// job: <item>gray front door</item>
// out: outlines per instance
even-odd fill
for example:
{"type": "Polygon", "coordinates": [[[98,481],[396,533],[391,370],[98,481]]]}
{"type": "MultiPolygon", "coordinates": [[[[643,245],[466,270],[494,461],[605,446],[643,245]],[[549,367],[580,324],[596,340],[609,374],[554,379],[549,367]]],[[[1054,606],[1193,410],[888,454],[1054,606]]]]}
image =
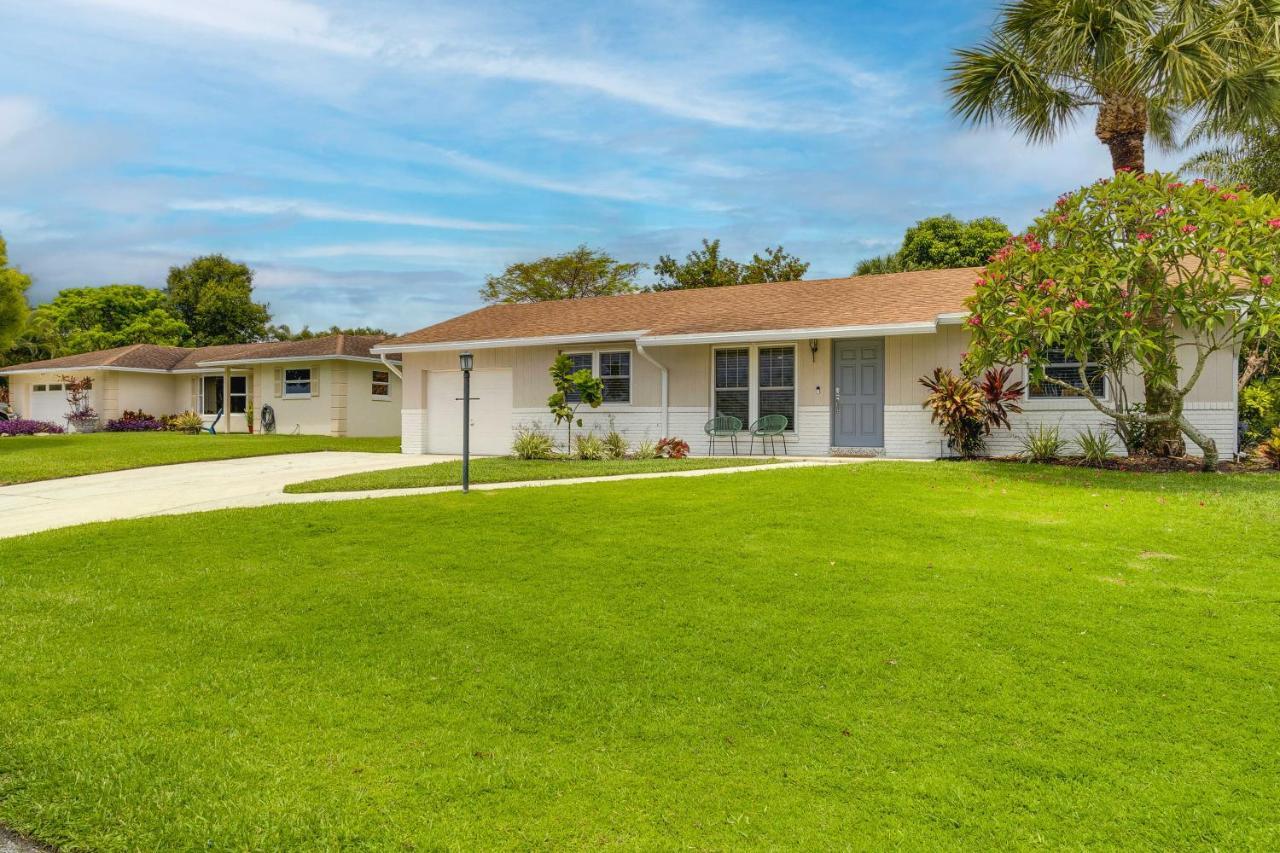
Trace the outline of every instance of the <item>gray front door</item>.
{"type": "Polygon", "coordinates": [[[833,406],[832,447],[883,447],[884,441],[884,338],[867,338],[837,341],[832,344],[833,359],[832,400],[833,406]]]}

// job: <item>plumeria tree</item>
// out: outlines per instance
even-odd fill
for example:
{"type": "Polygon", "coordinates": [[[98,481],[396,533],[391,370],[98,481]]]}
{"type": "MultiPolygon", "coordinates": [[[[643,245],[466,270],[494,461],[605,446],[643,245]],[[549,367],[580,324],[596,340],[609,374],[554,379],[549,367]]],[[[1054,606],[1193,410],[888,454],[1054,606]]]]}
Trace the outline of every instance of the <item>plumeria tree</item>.
{"type": "Polygon", "coordinates": [[[1217,465],[1216,443],[1184,417],[1183,402],[1200,379],[1211,355],[1280,337],[1280,201],[1242,186],[1223,188],[1201,180],[1187,185],[1172,175],[1121,173],[1064,196],[1021,237],[1013,239],[992,258],[968,303],[973,343],[965,367],[972,372],[998,364],[1026,363],[1033,383],[1059,386],[1064,393],[1085,398],[1099,411],[1116,420],[1118,428],[1172,423],[1203,452],[1206,469],[1217,465]],[[1124,377],[1136,374],[1165,397],[1165,405],[1144,410],[1128,401],[1124,377]],[[1077,382],[1044,371],[1052,348],[1081,365],[1077,382]],[[1108,375],[1110,395],[1095,394],[1091,380],[1095,370],[1108,375]]]}

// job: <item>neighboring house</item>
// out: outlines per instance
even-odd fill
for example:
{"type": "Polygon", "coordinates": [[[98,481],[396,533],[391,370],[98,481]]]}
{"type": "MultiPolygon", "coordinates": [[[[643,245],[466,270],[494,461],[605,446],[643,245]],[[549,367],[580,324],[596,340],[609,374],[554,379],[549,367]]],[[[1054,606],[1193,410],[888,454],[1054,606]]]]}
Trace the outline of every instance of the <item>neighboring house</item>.
{"type": "MultiPolygon", "coordinates": [[[[699,453],[708,452],[702,426],[714,413],[735,415],[746,424],[767,413],[787,415],[789,452],[810,455],[842,453],[911,458],[947,455],[942,436],[921,405],[927,393],[917,380],[937,367],[959,368],[967,343],[965,298],[972,292],[976,269],[953,269],[836,279],[647,293],[539,303],[493,305],[379,344],[373,351],[402,353],[405,392],[401,449],[407,453],[457,453],[461,445],[459,352],[474,352],[471,446],[476,453],[508,453],[514,429],[530,425],[553,426],[545,401],[553,390],[547,369],[560,352],[604,379],[606,402],[597,409],[579,409],[588,429],[603,433],[612,425],[633,440],[681,436],[699,453]]],[[[1227,351],[1213,356],[1185,408],[1191,420],[1215,438],[1223,455],[1236,451],[1235,358],[1227,351]]],[[[1012,433],[998,432],[988,444],[993,453],[1015,452],[1018,435],[1031,423],[1059,424],[1069,440],[1084,426],[1109,424],[1084,398],[1065,397],[1053,386],[1031,389],[1012,433]]],[[[1141,381],[1133,377],[1129,399],[1141,399],[1141,381]]],[[[1075,366],[1063,363],[1050,368],[1077,377],[1075,366]]]]}
{"type": "Polygon", "coordinates": [[[61,377],[88,377],[94,380],[90,404],[105,420],[118,417],[125,410],[141,410],[157,416],[195,410],[210,424],[222,408],[231,412],[218,423],[218,431],[247,432],[245,409],[251,399],[257,430],[263,405],[270,405],[275,412],[276,432],[341,436],[394,436],[400,429],[401,384],[396,356],[379,357],[370,351],[383,337],[338,335],[296,341],[186,348],[141,344],[0,368],[0,375],[9,376],[11,405],[23,417],[63,424],[69,408],[61,377]]]}

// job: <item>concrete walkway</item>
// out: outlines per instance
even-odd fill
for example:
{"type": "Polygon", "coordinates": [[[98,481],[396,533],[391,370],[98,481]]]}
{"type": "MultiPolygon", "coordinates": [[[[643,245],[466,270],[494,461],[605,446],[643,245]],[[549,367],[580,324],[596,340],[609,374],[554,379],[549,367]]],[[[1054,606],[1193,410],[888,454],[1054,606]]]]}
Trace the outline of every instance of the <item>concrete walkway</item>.
{"type": "Polygon", "coordinates": [[[458,458],[453,456],[412,456],[387,453],[315,452],[187,463],[134,469],[0,487],[0,538],[92,522],[228,508],[260,506],[280,501],[284,485],[340,475],[421,465],[458,458]]]}
{"type": "MultiPolygon", "coordinates": [[[[435,462],[457,460],[457,456],[337,452],[320,452],[177,464],[51,480],[0,488],[0,539],[85,523],[243,507],[425,495],[459,490],[460,486],[452,486],[299,494],[285,494],[282,489],[288,484],[360,472],[427,465],[435,462]]],[[[667,477],[689,477],[772,470],[780,468],[854,464],[875,461],[868,458],[796,457],[776,464],[546,480],[474,484],[472,490],[481,491],[667,477]]]]}

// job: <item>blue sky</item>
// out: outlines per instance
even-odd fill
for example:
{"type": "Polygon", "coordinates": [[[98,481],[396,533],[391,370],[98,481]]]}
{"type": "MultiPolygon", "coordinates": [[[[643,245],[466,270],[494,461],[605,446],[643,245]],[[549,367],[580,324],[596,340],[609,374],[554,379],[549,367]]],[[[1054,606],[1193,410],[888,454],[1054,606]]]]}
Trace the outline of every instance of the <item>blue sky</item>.
{"type": "Polygon", "coordinates": [[[721,237],[731,254],[745,256],[777,242],[812,262],[809,277],[847,275],[858,259],[894,248],[906,226],[937,213],[997,216],[1018,229],[1062,191],[1104,175],[1110,162],[1085,122],[1052,148],[1030,148],[1001,129],[967,130],[947,114],[942,78],[950,49],[979,41],[995,17],[994,2],[666,2],[540,3],[281,0],[44,0],[5,4],[6,50],[0,53],[0,228],[14,261],[35,277],[33,300],[46,300],[60,287],[128,281],[161,286],[169,265],[219,251],[256,268],[259,298],[270,301],[276,320],[296,326],[375,325],[403,332],[475,307],[483,278],[509,264],[589,243],[625,260],[652,262],[662,253],[683,255],[703,237],[721,237]]]}

